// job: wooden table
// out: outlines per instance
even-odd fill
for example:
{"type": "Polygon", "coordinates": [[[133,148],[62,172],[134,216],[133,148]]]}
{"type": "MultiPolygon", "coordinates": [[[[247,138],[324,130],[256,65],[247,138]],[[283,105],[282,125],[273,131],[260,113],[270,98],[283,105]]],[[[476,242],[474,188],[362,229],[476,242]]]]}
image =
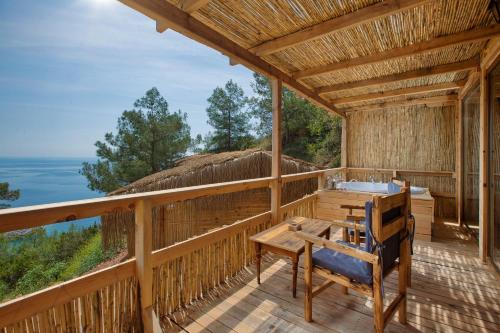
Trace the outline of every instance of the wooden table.
{"type": "Polygon", "coordinates": [[[290,222],[300,223],[302,227],[301,231],[329,239],[331,223],[327,221],[323,220],[300,217],[293,217],[273,227],[252,236],[249,238],[255,243],[256,255],[257,281],[260,285],[261,257],[262,250],[266,250],[278,254],[289,256],[292,261],[293,274],[292,283],[292,289],[293,297],[296,298],[297,275],[299,256],[304,253],[305,245],[305,241],[300,239],[295,236],[295,232],[287,229],[290,222]]]}

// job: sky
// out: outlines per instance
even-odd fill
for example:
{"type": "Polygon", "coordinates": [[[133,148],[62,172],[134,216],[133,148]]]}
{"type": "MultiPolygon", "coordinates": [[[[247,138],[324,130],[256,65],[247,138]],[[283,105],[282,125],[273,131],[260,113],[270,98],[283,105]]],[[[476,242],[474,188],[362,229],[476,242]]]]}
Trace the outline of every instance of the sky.
{"type": "Polygon", "coordinates": [[[222,86],[230,79],[238,83],[247,94],[251,94],[252,72],[242,66],[229,66],[228,58],[215,51],[170,30],[161,34],[156,32],[154,21],[115,0],[0,0],[0,156],[23,157],[95,157],[95,141],[102,140],[105,133],[116,129],[117,120],[123,111],[132,108],[133,102],[154,85],[167,100],[171,111],[181,110],[187,113],[192,136],[210,131],[206,115],[207,99],[215,87],[222,86]]]}

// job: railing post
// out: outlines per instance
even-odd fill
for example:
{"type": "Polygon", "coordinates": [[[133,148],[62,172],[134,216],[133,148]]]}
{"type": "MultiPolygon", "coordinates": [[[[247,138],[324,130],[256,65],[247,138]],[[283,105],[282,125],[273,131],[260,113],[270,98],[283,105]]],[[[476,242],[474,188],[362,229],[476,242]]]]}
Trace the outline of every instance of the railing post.
{"type": "Polygon", "coordinates": [[[139,282],[140,290],[140,304],[143,328],[143,332],[152,333],[161,332],[161,328],[158,320],[153,308],[153,298],[152,294],[153,290],[152,251],[152,208],[150,200],[139,200],[135,206],[135,245],[136,267],[136,274],[139,282]]]}
{"type": "Polygon", "coordinates": [[[274,225],[280,223],[281,217],[280,213],[281,199],[281,189],[282,185],[281,172],[281,158],[282,146],[281,131],[282,109],[282,84],[281,80],[274,78],[271,79],[272,97],[272,161],[271,176],[274,178],[271,185],[271,205],[272,221],[274,225]]]}

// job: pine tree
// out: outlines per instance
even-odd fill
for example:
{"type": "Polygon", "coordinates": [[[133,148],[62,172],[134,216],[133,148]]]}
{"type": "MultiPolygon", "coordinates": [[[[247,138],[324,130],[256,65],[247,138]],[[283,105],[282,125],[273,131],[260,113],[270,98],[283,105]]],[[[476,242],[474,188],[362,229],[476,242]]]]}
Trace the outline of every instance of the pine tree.
{"type": "Polygon", "coordinates": [[[207,109],[208,120],[208,124],[214,128],[213,132],[209,133],[205,139],[205,150],[213,152],[231,151],[249,148],[253,144],[254,139],[250,133],[251,126],[250,123],[250,114],[246,109],[248,101],[244,94],[243,90],[234,82],[231,80],[226,83],[224,88],[217,87],[208,99],[209,105],[207,109]]]}

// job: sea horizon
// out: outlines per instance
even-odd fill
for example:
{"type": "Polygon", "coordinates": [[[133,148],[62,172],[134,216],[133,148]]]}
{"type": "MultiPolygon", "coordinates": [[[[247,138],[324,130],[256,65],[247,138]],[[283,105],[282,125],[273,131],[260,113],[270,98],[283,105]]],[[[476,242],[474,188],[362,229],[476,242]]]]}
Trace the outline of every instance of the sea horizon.
{"type": "MultiPolygon", "coordinates": [[[[18,201],[6,202],[13,207],[21,207],[101,197],[105,194],[90,190],[87,186],[87,180],[79,171],[84,161],[95,161],[96,157],[40,157],[34,156],[26,157],[0,156],[0,182],[8,182],[11,190],[20,190],[20,197],[18,201]]],[[[44,229],[50,234],[56,231],[59,232],[67,231],[73,224],[79,228],[84,228],[100,222],[100,217],[93,217],[69,222],[65,222],[44,226],[44,229]]]]}

